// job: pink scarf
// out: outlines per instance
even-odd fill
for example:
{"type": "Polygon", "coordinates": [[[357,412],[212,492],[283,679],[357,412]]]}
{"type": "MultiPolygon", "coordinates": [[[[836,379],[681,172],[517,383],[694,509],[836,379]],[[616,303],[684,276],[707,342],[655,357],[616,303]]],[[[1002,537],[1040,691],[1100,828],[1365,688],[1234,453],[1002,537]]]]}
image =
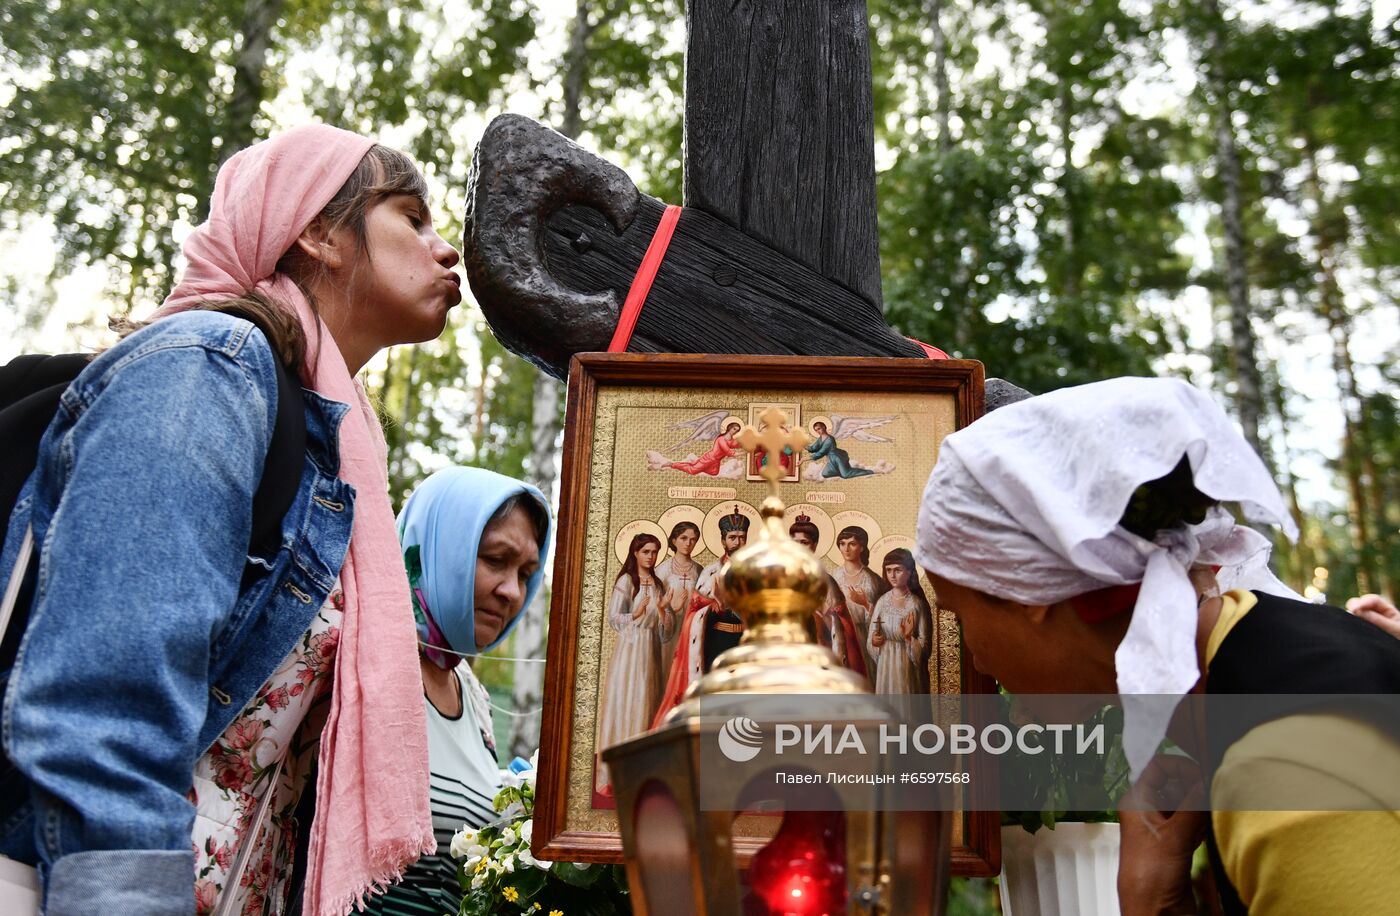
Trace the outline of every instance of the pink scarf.
{"type": "Polygon", "coordinates": [[[356,489],[351,545],[341,573],[345,610],[335,667],[332,705],[320,744],[317,807],[310,842],[304,910],[313,916],[341,916],[398,877],[421,854],[435,852],[428,796],[429,769],[422,687],[409,591],[387,489],[387,449],[379,423],[360,383],[352,378],[326,326],[316,318],[300,289],[274,266],[303,230],[339,190],[374,142],[327,125],[313,124],[294,129],[232,155],[218,172],[208,220],[194,231],[182,248],[189,262],[183,278],[157,313],[157,318],[194,307],[203,300],[237,297],[253,289],[298,314],[309,341],[303,375],[322,396],[353,405],[340,426],[340,478],[356,489]]]}

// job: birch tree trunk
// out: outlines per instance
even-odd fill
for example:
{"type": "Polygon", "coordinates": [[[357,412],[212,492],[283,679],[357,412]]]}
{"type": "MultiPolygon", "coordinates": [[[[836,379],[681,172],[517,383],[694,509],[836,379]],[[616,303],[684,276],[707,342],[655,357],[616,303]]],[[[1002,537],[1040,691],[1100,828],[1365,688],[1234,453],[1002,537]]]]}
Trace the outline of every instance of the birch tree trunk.
{"type": "MultiPolygon", "coordinates": [[[[514,662],[512,706],[516,713],[511,724],[510,751],[513,756],[528,757],[538,748],[543,696],[543,664],[538,661],[544,658],[547,613],[551,585],[550,569],[547,565],[544,584],[525,611],[514,637],[514,656],[529,660],[514,662]]],[[[560,383],[537,368],[533,385],[531,452],[528,479],[552,500],[557,471],[556,444],[561,425],[560,404],[560,383]]]]}
{"type": "MultiPolygon", "coordinates": [[[[541,724],[544,666],[538,661],[544,658],[547,612],[552,583],[547,567],[544,585],[526,610],[514,636],[515,657],[531,660],[515,662],[512,705],[517,714],[511,723],[510,750],[513,755],[528,757],[538,748],[541,724]]],[[[538,368],[533,382],[531,452],[528,479],[552,500],[557,474],[557,441],[562,427],[561,384],[538,368]]],[[[565,135],[575,139],[581,129],[581,101],[587,78],[588,40],[599,23],[590,21],[592,0],[578,0],[563,76],[563,107],[558,128],[565,135]]]]}
{"type": "Polygon", "coordinates": [[[1260,425],[1263,412],[1262,389],[1249,295],[1246,259],[1247,253],[1241,192],[1241,169],[1234,130],[1230,88],[1223,72],[1224,46],[1224,26],[1217,0],[1204,0],[1203,8],[1208,18],[1205,71],[1215,118],[1215,152],[1222,191],[1222,221],[1224,229],[1225,272],[1231,331],[1230,356],[1236,387],[1236,408],[1245,438],[1266,463],[1273,466],[1260,438],[1260,425]]]}
{"type": "Polygon", "coordinates": [[[1268,385],[1271,406],[1280,423],[1277,442],[1279,459],[1279,474],[1290,514],[1298,528],[1298,540],[1292,547],[1293,564],[1296,568],[1295,581],[1291,583],[1301,594],[1313,578],[1317,563],[1311,540],[1312,536],[1311,523],[1302,508],[1297,489],[1297,479],[1292,470],[1292,452],[1287,433],[1291,420],[1287,408],[1285,392],[1282,383],[1268,385]]]}
{"type": "MultiPolygon", "coordinates": [[[[947,34],[944,24],[945,0],[927,0],[925,8],[931,31],[933,93],[929,103],[938,128],[937,149],[945,158],[954,151],[954,141],[951,131],[951,111],[953,103],[948,75],[947,34]]],[[[966,355],[970,351],[975,329],[985,317],[976,308],[967,308],[964,303],[944,301],[943,308],[956,308],[961,319],[954,323],[952,337],[954,353],[966,355]]],[[[971,268],[965,255],[960,255],[954,268],[953,285],[954,290],[965,290],[971,268]]],[[[954,231],[951,243],[952,250],[961,252],[965,251],[965,233],[960,223],[954,231]]]]}
{"type": "Polygon", "coordinates": [[[1361,592],[1379,591],[1382,586],[1377,576],[1371,546],[1370,506],[1364,477],[1367,445],[1362,425],[1364,421],[1350,348],[1350,325],[1337,274],[1338,249],[1340,244],[1336,227],[1327,225],[1329,209],[1318,168],[1315,151],[1309,143],[1304,151],[1307,168],[1306,185],[1313,207],[1311,228],[1316,247],[1316,264],[1318,272],[1319,311],[1326,323],[1333,345],[1333,367],[1338,380],[1343,427],[1341,466],[1347,487],[1352,538],[1357,557],[1357,585],[1361,592]]]}
{"type": "Polygon", "coordinates": [[[933,65],[932,71],[935,93],[933,108],[935,120],[938,126],[938,148],[944,152],[951,150],[953,145],[950,122],[951,96],[947,70],[947,35],[943,25],[943,14],[944,0],[927,0],[926,9],[932,35],[933,65]]]}

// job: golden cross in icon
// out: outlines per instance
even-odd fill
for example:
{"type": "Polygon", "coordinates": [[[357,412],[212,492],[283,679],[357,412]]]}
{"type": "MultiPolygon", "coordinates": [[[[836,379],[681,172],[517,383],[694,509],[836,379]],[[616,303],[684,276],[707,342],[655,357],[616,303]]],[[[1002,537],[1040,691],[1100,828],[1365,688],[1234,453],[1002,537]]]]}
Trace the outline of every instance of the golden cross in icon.
{"type": "Polygon", "coordinates": [[[789,473],[782,463],[781,456],[785,448],[791,448],[795,454],[809,443],[810,437],[802,427],[789,428],[787,413],[776,406],[769,406],[759,416],[760,428],[756,430],[752,425],[745,425],[736,436],[736,441],[750,454],[760,447],[765,451],[766,458],[758,473],[770,482],[772,494],[776,496],[778,481],[789,473]]]}

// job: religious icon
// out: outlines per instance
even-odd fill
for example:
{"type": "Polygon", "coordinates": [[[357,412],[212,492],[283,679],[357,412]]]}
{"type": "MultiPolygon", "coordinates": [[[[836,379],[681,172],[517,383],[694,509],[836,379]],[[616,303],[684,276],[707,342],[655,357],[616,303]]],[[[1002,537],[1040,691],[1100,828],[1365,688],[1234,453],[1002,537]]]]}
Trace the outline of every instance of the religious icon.
{"type": "MultiPolygon", "coordinates": [[[[980,683],[963,662],[956,623],[921,609],[912,577],[886,563],[914,530],[919,499],[943,437],[973,417],[981,396],[976,364],[939,361],[759,357],[584,354],[574,362],[564,455],[535,827],[542,850],[563,860],[594,859],[618,852],[613,790],[600,751],[654,729],[726,650],[741,643],[746,623],[724,602],[723,575],[728,559],[758,532],[768,484],[749,473],[781,470],[785,492],[784,530],[818,556],[826,573],[826,596],[810,619],[810,633],[843,665],[879,687],[956,694],[980,683]]],[[[763,824],[735,825],[739,835],[757,836],[763,824]]]]}
{"type": "Polygon", "coordinates": [[[672,507],[662,514],[658,524],[666,534],[665,543],[672,554],[657,566],[655,575],[672,594],[672,600],[663,607],[662,649],[663,675],[667,673],[664,667],[675,654],[682,619],[696,591],[702,567],[695,555],[705,550],[701,535],[705,512],[696,506],[683,504],[672,507]]]}
{"type": "Polygon", "coordinates": [[[848,512],[837,515],[838,522],[862,522],[853,524],[844,524],[836,534],[835,549],[839,564],[831,574],[845,597],[847,608],[856,629],[867,672],[874,674],[875,669],[868,645],[869,626],[875,605],[888,586],[884,579],[870,568],[870,546],[872,529],[878,533],[873,520],[861,513],[848,512]]]}
{"type": "MultiPolygon", "coordinates": [[[[868,676],[865,654],[858,630],[848,609],[845,596],[836,580],[828,573],[826,577],[826,600],[815,610],[813,623],[817,641],[833,651],[841,665],[862,675],[868,676]]],[[[819,545],[822,539],[822,528],[826,528],[829,534],[832,526],[828,517],[825,527],[818,523],[813,516],[800,511],[793,515],[790,511],[785,514],[785,521],[790,517],[789,534],[797,543],[820,555],[819,545]]],[[[824,518],[826,514],[815,507],[804,507],[809,511],[818,513],[824,518]]]]}
{"type": "Polygon", "coordinates": [[[705,514],[701,523],[701,542],[705,552],[717,558],[702,571],[697,589],[708,595],[714,595],[713,580],[721,573],[722,560],[746,544],[749,531],[756,525],[760,524],[760,513],[754,505],[744,500],[728,499],[718,502],[705,514]],[[746,525],[731,516],[742,516],[746,525]]]}
{"type": "Polygon", "coordinates": [[[669,671],[663,693],[650,726],[655,728],[670,710],[680,702],[689,686],[709,671],[718,656],[738,644],[744,630],[743,620],[731,609],[725,606],[719,580],[732,555],[746,545],[752,517],[742,512],[736,503],[732,512],[718,520],[723,552],[719,558],[700,572],[695,592],[690,599],[673,656],[669,659],[669,671]]]}
{"type": "Polygon", "coordinates": [[[668,429],[674,431],[690,429],[689,436],[667,449],[674,452],[694,442],[712,442],[711,447],[701,456],[692,452],[682,460],[672,460],[660,451],[646,450],[647,467],[651,470],[676,470],[686,474],[728,478],[738,478],[743,473],[743,459],[735,457],[741,452],[734,438],[744,424],[726,410],[719,410],[670,425],[668,429]]]}
{"type": "Polygon", "coordinates": [[[880,459],[868,466],[854,464],[848,451],[838,445],[838,441],[848,439],[871,443],[890,443],[892,439],[871,431],[889,424],[897,417],[856,417],[833,415],[815,417],[810,426],[812,440],[805,449],[812,459],[803,475],[806,480],[821,481],[833,478],[844,480],[892,473],[896,466],[887,459],[880,459]]]}

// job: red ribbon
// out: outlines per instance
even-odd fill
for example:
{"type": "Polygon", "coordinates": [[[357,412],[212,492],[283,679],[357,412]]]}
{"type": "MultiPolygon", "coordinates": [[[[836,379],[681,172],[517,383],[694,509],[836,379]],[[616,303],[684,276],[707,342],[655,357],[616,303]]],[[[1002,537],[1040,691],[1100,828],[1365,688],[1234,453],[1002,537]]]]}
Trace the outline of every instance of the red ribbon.
{"type": "Polygon", "coordinates": [[[618,354],[627,350],[637,322],[657,272],[663,261],[682,210],[680,206],[668,205],[665,210],[629,289],[611,342],[606,352],[618,354]]]}
{"type": "MultiPolygon", "coordinates": [[[[612,353],[626,352],[648,295],[673,236],[683,208],[675,205],[667,205],[631,284],[607,352],[612,353]]],[[[921,348],[928,359],[948,359],[947,354],[942,350],[912,338],[906,338],[921,348]]]]}
{"type": "Polygon", "coordinates": [[[907,339],[914,343],[922,349],[928,359],[949,359],[948,355],[942,350],[908,336],[907,339]]]}

